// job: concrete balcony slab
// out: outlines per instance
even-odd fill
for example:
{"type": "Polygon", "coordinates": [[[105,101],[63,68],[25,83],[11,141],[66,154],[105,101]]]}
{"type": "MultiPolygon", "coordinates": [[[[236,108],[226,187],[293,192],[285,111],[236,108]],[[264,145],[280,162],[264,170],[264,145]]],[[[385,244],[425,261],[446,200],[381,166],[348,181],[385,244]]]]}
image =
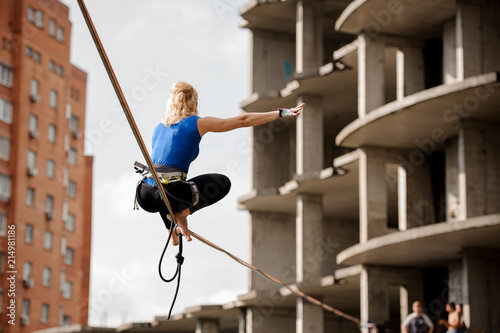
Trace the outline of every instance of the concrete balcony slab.
{"type": "Polygon", "coordinates": [[[353,0],[345,9],[335,23],[335,30],[356,35],[364,32],[370,37],[375,38],[380,34],[414,37],[419,38],[441,37],[442,25],[443,22],[455,16],[456,8],[456,0],[447,0],[437,1],[429,0],[415,1],[373,0],[353,0]]]}
{"type": "Polygon", "coordinates": [[[500,103],[500,76],[497,71],[468,78],[459,82],[439,86],[422,91],[385,105],[369,112],[362,118],[358,118],[340,131],[336,138],[336,145],[355,148],[365,145],[407,149],[420,148],[415,141],[432,140],[436,147],[447,138],[457,135],[459,122],[462,119],[472,119],[490,122],[500,122],[500,113],[497,108],[500,103]]]}
{"type": "Polygon", "coordinates": [[[342,219],[357,219],[359,214],[358,181],[358,166],[357,153],[350,153],[345,157],[334,160],[335,167],[325,169],[318,173],[307,175],[298,176],[293,180],[278,188],[263,190],[255,190],[246,195],[239,198],[239,208],[244,210],[295,214],[297,195],[300,193],[311,193],[323,195],[323,201],[324,213],[326,217],[332,217],[342,219]]]}
{"type": "Polygon", "coordinates": [[[371,239],[365,243],[352,246],[339,253],[337,257],[337,263],[351,265],[367,264],[380,265],[425,267],[436,265],[445,264],[451,260],[459,259],[464,248],[473,248],[500,249],[500,213],[468,219],[464,221],[454,222],[445,222],[414,228],[404,231],[394,233],[371,239]]]}

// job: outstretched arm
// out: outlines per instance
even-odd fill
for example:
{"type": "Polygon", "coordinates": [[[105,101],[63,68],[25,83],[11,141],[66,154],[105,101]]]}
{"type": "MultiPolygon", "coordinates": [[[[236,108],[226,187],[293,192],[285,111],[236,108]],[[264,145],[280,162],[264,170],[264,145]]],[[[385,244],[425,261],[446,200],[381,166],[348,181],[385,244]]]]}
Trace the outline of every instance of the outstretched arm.
{"type": "Polygon", "coordinates": [[[279,109],[276,111],[263,112],[247,113],[234,117],[223,119],[225,118],[207,117],[200,117],[197,123],[200,136],[202,136],[208,132],[225,132],[244,127],[251,127],[261,125],[282,117],[295,117],[299,115],[305,103],[291,109],[279,109]]]}

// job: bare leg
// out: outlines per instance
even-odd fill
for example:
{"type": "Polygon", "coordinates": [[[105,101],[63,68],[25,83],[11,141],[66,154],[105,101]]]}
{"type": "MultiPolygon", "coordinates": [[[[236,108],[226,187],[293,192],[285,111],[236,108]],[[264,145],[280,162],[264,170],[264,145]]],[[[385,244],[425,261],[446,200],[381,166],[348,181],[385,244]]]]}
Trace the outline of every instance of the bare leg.
{"type": "MultiPolygon", "coordinates": [[[[185,210],[178,212],[174,214],[176,222],[177,222],[178,226],[176,231],[183,234],[188,242],[192,240],[189,231],[187,223],[187,218],[190,214],[190,210],[189,209],[185,209],[185,210]]],[[[178,236],[173,231],[172,236],[172,244],[175,246],[179,244],[178,236]]],[[[170,220],[170,215],[169,218],[170,220]]]]}

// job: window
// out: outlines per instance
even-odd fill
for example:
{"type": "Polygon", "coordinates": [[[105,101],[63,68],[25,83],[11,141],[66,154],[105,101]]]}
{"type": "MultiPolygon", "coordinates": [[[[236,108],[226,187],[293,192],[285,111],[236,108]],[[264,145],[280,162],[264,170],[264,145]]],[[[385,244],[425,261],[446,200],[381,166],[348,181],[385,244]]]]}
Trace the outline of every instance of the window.
{"type": "Polygon", "coordinates": [[[32,48],[28,46],[26,46],[25,49],[25,56],[29,57],[30,59],[32,56],[32,52],[33,54],[32,48]]]}
{"type": "Polygon", "coordinates": [[[74,198],[75,198],[76,194],[76,184],[75,182],[70,180],[68,183],[67,194],[69,197],[74,198]]]}
{"type": "Polygon", "coordinates": [[[68,265],[72,265],[73,264],[73,260],[74,250],[72,248],[68,247],[67,246],[66,251],[64,257],[64,263],[68,265]]]}
{"type": "Polygon", "coordinates": [[[63,77],[64,73],[64,71],[63,67],[58,65],[56,68],[56,72],[59,76],[63,77]]]}
{"type": "Polygon", "coordinates": [[[63,326],[67,326],[71,325],[71,320],[70,316],[66,315],[64,315],[63,318],[63,326]]]}
{"type": "Polygon", "coordinates": [[[52,180],[55,176],[55,163],[54,161],[49,159],[47,162],[47,177],[52,178],[52,180]]]}
{"type": "Polygon", "coordinates": [[[57,29],[57,33],[56,38],[59,42],[63,42],[64,40],[64,29],[62,27],[58,27],[57,29]]]}
{"type": "Polygon", "coordinates": [[[75,223],[75,216],[73,214],[69,213],[67,217],[66,224],[66,230],[70,231],[74,231],[75,223]]]}
{"type": "Polygon", "coordinates": [[[60,288],[59,286],[60,291],[64,291],[64,288],[66,280],[65,276],[66,278],[65,272],[63,269],[60,273],[60,288]]]}
{"type": "Polygon", "coordinates": [[[49,250],[53,249],[52,248],[53,235],[51,231],[46,230],[44,236],[44,249],[49,250]]]}
{"type": "Polygon", "coordinates": [[[26,299],[23,299],[22,303],[21,322],[22,325],[28,325],[30,321],[30,300],[26,299]]]}
{"type": "Polygon", "coordinates": [[[44,15],[42,11],[36,11],[35,20],[35,25],[39,28],[43,28],[44,20],[44,15]]]}
{"type": "Polygon", "coordinates": [[[10,139],[6,138],[7,137],[0,136],[0,159],[7,161],[9,160],[10,156],[10,139]]]}
{"type": "Polygon", "coordinates": [[[29,125],[29,133],[31,138],[38,138],[38,117],[35,115],[31,114],[30,116],[29,125]]]}
{"type": "Polygon", "coordinates": [[[48,130],[48,141],[54,143],[55,143],[56,139],[56,126],[52,124],[50,124],[48,130]]]}
{"type": "Polygon", "coordinates": [[[38,80],[34,79],[32,79],[31,82],[30,90],[30,94],[32,102],[37,102],[40,100],[39,91],[39,84],[38,80]]]}
{"type": "MultiPolygon", "coordinates": [[[[0,252],[0,274],[4,274],[5,260],[6,255],[5,252],[0,252]]],[[[1,314],[1,309],[0,312],[1,314]]]]}
{"type": "Polygon", "coordinates": [[[44,267],[43,269],[42,284],[45,286],[50,286],[51,284],[51,268],[47,267],[44,267]]]}
{"type": "Polygon", "coordinates": [[[33,225],[29,224],[27,224],[25,230],[25,242],[29,244],[31,244],[33,241],[33,225]]]}
{"type": "Polygon", "coordinates": [[[52,72],[56,71],[55,70],[55,65],[54,61],[50,60],[52,61],[49,61],[49,70],[52,72]]]}
{"type": "Polygon", "coordinates": [[[50,36],[53,37],[55,36],[56,27],[56,23],[54,19],[50,19],[49,21],[48,30],[50,36]]]}
{"type": "Polygon", "coordinates": [[[69,128],[71,132],[76,133],[74,132],[78,132],[79,124],[79,118],[73,115],[71,115],[70,120],[69,128]]]}
{"type": "Polygon", "coordinates": [[[11,124],[12,120],[12,103],[0,97],[0,120],[8,124],[11,124]]]}
{"type": "Polygon", "coordinates": [[[57,103],[58,95],[57,91],[53,90],[50,90],[50,99],[49,104],[50,102],[50,107],[55,109],[56,107],[57,109],[57,103]]]}
{"type": "Polygon", "coordinates": [[[41,55],[40,53],[35,51],[33,54],[33,60],[38,63],[42,62],[41,61],[41,55]]]}
{"type": "Polygon", "coordinates": [[[62,220],[66,222],[68,219],[68,204],[66,200],[64,200],[63,203],[62,220]]]}
{"type": "Polygon", "coordinates": [[[27,161],[28,175],[30,176],[34,176],[37,174],[36,163],[36,152],[29,150],[28,152],[27,161]]]}
{"type": "MultiPolygon", "coordinates": [[[[0,236],[6,236],[7,220],[7,216],[5,213],[1,212],[0,213],[0,236]]],[[[0,267],[4,267],[2,266],[0,266],[0,267]]]]}
{"type": "Polygon", "coordinates": [[[47,213],[52,213],[53,211],[54,199],[52,195],[47,195],[46,198],[46,208],[45,208],[47,213]]]}
{"type": "Polygon", "coordinates": [[[47,304],[42,304],[41,322],[47,324],[49,321],[49,305],[47,304]]]}
{"type": "Polygon", "coordinates": [[[72,283],[68,281],[66,281],[64,282],[63,293],[63,298],[66,299],[71,299],[72,297],[72,283]]]}
{"type": "Polygon", "coordinates": [[[66,243],[66,238],[67,237],[63,236],[61,238],[61,253],[64,257],[65,256],[67,248],[66,243]]]}
{"type": "Polygon", "coordinates": [[[0,174],[0,200],[5,202],[9,200],[11,192],[11,178],[8,176],[0,174]]]}
{"type": "Polygon", "coordinates": [[[23,280],[27,280],[31,279],[32,273],[32,263],[28,261],[25,261],[23,267],[23,280]]]}
{"type": "Polygon", "coordinates": [[[68,162],[73,165],[76,165],[77,161],[77,153],[76,149],[72,148],[70,148],[68,155],[68,162]]]}
{"type": "Polygon", "coordinates": [[[34,23],[35,21],[35,10],[33,8],[29,7],[28,6],[27,18],[30,23],[34,23]]]}
{"type": "Polygon", "coordinates": [[[8,87],[12,87],[13,76],[13,72],[12,68],[11,68],[6,65],[0,63],[0,83],[8,87]]]}
{"type": "Polygon", "coordinates": [[[34,206],[34,204],[35,190],[33,188],[29,187],[28,186],[26,200],[26,205],[32,207],[34,206]]]}

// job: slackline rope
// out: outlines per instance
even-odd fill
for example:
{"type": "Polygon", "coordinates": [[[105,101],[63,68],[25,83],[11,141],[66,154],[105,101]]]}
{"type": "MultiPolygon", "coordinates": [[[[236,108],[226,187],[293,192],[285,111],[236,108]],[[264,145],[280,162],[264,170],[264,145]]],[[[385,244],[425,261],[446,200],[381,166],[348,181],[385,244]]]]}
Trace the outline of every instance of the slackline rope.
{"type": "MultiPolygon", "coordinates": [[[[184,260],[182,256],[182,234],[179,233],[179,252],[176,257],[177,259],[177,271],[171,279],[165,279],[162,274],[161,269],[161,263],[170,241],[172,233],[176,229],[177,223],[170,204],[151,159],[122,90],[119,84],[115,74],[86,7],[83,0],[77,0],[87,25],[105,68],[133,133],[158,188],[162,199],[166,206],[172,219],[173,227],[171,227],[167,242],[161,256],[159,267],[159,273],[162,280],[166,282],[170,282],[177,277],[178,278],[176,290],[173,302],[169,312],[169,319],[178,293],[179,288],[181,272],[180,268],[184,260]]],[[[227,255],[237,262],[260,275],[271,282],[284,287],[290,291],[295,296],[300,297],[311,303],[337,315],[355,323],[361,328],[375,328],[375,325],[371,323],[366,323],[362,325],[361,321],[357,318],[347,314],[324,303],[290,286],[255,267],[190,230],[192,236],[207,245],[227,255]]]]}

